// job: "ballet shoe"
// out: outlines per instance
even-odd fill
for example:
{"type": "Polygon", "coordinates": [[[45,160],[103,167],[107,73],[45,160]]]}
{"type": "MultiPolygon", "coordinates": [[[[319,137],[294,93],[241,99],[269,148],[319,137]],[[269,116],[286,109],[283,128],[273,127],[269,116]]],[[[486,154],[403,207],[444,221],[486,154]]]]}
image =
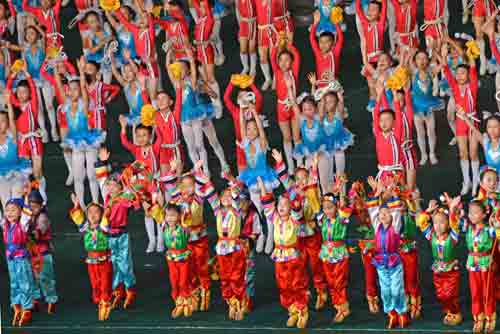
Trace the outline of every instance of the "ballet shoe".
{"type": "Polygon", "coordinates": [[[302,329],[306,328],[309,316],[309,315],[307,307],[303,308],[305,309],[299,311],[298,318],[296,325],[297,328],[302,329]]]}
{"type": "Polygon", "coordinates": [[[32,310],[23,310],[19,321],[18,324],[19,327],[23,326],[27,324],[31,321],[32,317],[32,310]]]}
{"type": "Polygon", "coordinates": [[[420,166],[424,166],[427,162],[428,160],[428,156],[426,155],[422,155],[420,160],[419,163],[420,166]]]}
{"type": "Polygon", "coordinates": [[[346,304],[336,305],[335,306],[335,310],[336,308],[337,312],[333,320],[336,323],[342,323],[350,314],[350,307],[348,302],[344,303],[346,304]]]}
{"type": "Polygon", "coordinates": [[[15,304],[13,307],[14,314],[13,316],[11,325],[16,327],[21,317],[22,311],[22,309],[20,305],[19,304],[15,304]]]}
{"type": "Polygon", "coordinates": [[[296,324],[298,320],[298,312],[296,309],[295,305],[291,305],[288,310],[289,312],[289,317],[287,320],[286,326],[289,327],[294,327],[296,324]]]}
{"type": "Polygon", "coordinates": [[[435,154],[430,154],[429,158],[430,160],[431,165],[436,165],[438,162],[438,160],[435,154]]]}
{"type": "Polygon", "coordinates": [[[68,175],[67,180],[66,178],[65,184],[66,186],[70,186],[73,185],[74,181],[74,178],[72,173],[70,172],[68,175]]]}
{"type": "Polygon", "coordinates": [[[388,317],[386,327],[388,329],[392,329],[396,327],[398,323],[398,317],[397,313],[393,310],[388,313],[388,317]]]}
{"type": "Polygon", "coordinates": [[[56,304],[54,303],[48,303],[47,306],[47,313],[50,314],[54,314],[56,309],[56,304]]]}
{"type": "Polygon", "coordinates": [[[125,310],[126,309],[129,308],[136,298],[136,293],[134,289],[131,288],[126,290],[126,294],[124,304],[123,306],[125,310]]]}
{"type": "Polygon", "coordinates": [[[459,193],[463,196],[468,194],[470,190],[470,183],[466,182],[465,181],[462,185],[461,193],[459,193]]]}
{"type": "Polygon", "coordinates": [[[261,87],[261,90],[264,91],[270,90],[269,89],[272,85],[272,80],[266,80],[261,87]]]}
{"type": "Polygon", "coordinates": [[[148,246],[146,250],[146,253],[149,254],[155,251],[156,241],[155,239],[150,239],[148,243],[148,246]]]}
{"type": "Polygon", "coordinates": [[[327,300],[327,293],[325,289],[316,289],[317,293],[317,297],[315,307],[316,310],[320,310],[323,309],[326,304],[327,300]]]}

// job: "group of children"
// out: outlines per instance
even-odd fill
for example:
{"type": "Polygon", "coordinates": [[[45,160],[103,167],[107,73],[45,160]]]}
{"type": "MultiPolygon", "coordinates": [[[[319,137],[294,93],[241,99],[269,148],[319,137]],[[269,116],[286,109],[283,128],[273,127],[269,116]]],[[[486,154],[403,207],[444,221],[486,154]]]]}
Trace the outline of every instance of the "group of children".
{"type": "MultiPolygon", "coordinates": [[[[463,320],[459,297],[460,265],[455,252],[462,232],[469,252],[465,268],[468,272],[475,332],[494,332],[500,273],[499,158],[500,118],[494,114],[486,118],[484,135],[479,131],[478,100],[479,75],[485,75],[489,67],[495,72],[500,61],[495,25],[498,11],[492,0],[476,0],[473,5],[474,38],[462,33],[449,35],[447,0],[424,0],[424,22],[418,29],[417,0],[355,0],[344,12],[355,15],[362,58],[361,74],[367,81],[378,169],[375,177],[367,177],[368,192],[362,180],[347,184],[345,150],[354,143],[354,136],[343,124],[348,115],[340,79],[345,30],[342,7],[333,0],[318,0],[309,33],[309,41],[317,68],[307,75],[312,91],[299,92],[301,53],[294,43],[294,25],[286,0],[235,0],[242,73],[232,75],[223,97],[214,69],[225,62],[221,33],[221,18],[229,8],[214,0],[189,0],[187,11],[179,0],[165,0],[159,5],[150,0],[75,0],[77,14],[67,29],[78,28],[84,52],[77,60],[68,57],[60,24],[63,0],[11,0],[0,4],[0,87],[5,88],[0,115],[0,197],[3,209],[2,228],[11,287],[12,326],[25,326],[43,301],[52,315],[57,302],[51,229],[47,207],[48,200],[43,165],[43,146],[50,140],[60,143],[68,172],[66,185],[74,187],[70,217],[83,237],[93,302],[97,307],[99,321],[109,319],[112,310],[132,307],[137,294],[127,217],[131,210],[142,210],[148,239],[147,253],[165,253],[168,268],[174,318],[211,308],[211,266],[216,269],[230,320],[242,320],[254,307],[256,254],[265,251],[273,259],[280,304],[288,311],[287,327],[306,328],[310,317],[309,300],[315,295],[314,309],[322,310],[329,299],[335,312],[334,323],[342,323],[355,309],[349,304],[349,259],[353,246],[346,236],[349,229],[356,228],[365,279],[365,295],[370,313],[387,313],[387,328],[404,327],[421,316],[423,303],[420,285],[418,231],[432,244],[434,293],[442,308],[444,325],[459,325],[463,320]],[[416,179],[419,166],[438,164],[435,111],[446,109],[453,140],[449,145],[457,145],[463,178],[461,195],[472,193],[473,199],[467,206],[462,198],[443,194],[439,200],[430,200],[427,210],[422,207],[416,179]],[[102,146],[114,123],[109,121],[107,106],[122,91],[130,111],[119,115],[121,145],[134,156],[134,161],[119,172],[111,169],[110,152],[102,146]],[[223,115],[223,102],[233,118],[238,176],[234,178],[213,124],[223,115]],[[217,193],[211,178],[204,136],[213,149],[228,187],[217,193]],[[283,153],[272,148],[273,165],[268,163],[267,122],[276,120],[282,134],[283,153]],[[211,264],[207,221],[204,214],[205,201],[212,207],[217,235],[215,264],[211,264]],[[261,91],[276,90],[276,119],[266,120],[261,91]],[[256,85],[257,59],[264,78],[260,91],[256,85]],[[487,166],[480,168],[478,146],[482,145],[487,166]],[[488,37],[493,60],[486,59],[484,36],[488,37]],[[175,91],[172,98],[162,87],[168,79],[175,91]],[[389,52],[384,47],[385,32],[388,28],[391,43],[389,52]],[[85,201],[85,179],[88,181],[92,202],[85,201]],[[164,31],[166,42],[158,49],[157,36],[164,31]],[[425,44],[420,47],[419,30],[425,34],[425,44]],[[415,128],[420,160],[413,142],[415,128]],[[165,69],[161,69],[159,58],[165,56],[165,69]],[[45,127],[46,112],[50,131],[45,127]]],[[[464,4],[464,25],[470,8],[464,4]]]]}

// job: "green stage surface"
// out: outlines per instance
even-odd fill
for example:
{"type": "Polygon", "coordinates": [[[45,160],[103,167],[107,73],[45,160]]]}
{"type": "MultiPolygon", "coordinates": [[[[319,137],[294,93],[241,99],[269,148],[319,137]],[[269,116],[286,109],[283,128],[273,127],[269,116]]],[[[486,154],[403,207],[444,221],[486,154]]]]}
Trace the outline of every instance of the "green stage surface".
{"type": "MultiPolygon", "coordinates": [[[[48,144],[43,166],[48,184],[50,216],[55,234],[55,265],[60,301],[55,315],[36,313],[30,326],[19,330],[9,327],[12,313],[9,307],[9,291],[8,276],[4,256],[0,260],[0,295],[2,328],[5,333],[160,333],[220,333],[229,329],[239,333],[292,332],[344,333],[375,333],[384,331],[385,317],[381,314],[371,316],[364,298],[364,278],[359,253],[351,256],[349,291],[352,314],[342,325],[332,325],[332,308],[319,312],[311,311],[308,329],[300,331],[284,328],[288,313],[280,307],[274,277],[273,265],[268,256],[262,255],[257,258],[257,280],[255,310],[242,322],[227,321],[226,308],[221,299],[218,281],[214,282],[211,309],[206,313],[195,313],[192,318],[172,320],[170,314],[173,304],[169,294],[168,274],[163,254],[145,255],[146,237],[142,214],[133,214],[130,219],[130,227],[138,294],[136,304],[129,311],[117,310],[112,312],[110,322],[97,322],[96,308],[90,301],[90,289],[85,265],[83,247],[79,234],[68,218],[67,212],[70,207],[69,193],[73,189],[63,186],[67,176],[60,147],[56,144],[48,144]]],[[[347,17],[348,30],[342,60],[341,80],[345,89],[345,97],[350,116],[346,124],[356,136],[356,146],[347,152],[347,170],[352,180],[377,173],[370,114],[365,110],[367,99],[367,89],[360,73],[359,42],[352,17],[347,17]]],[[[429,244],[423,239],[419,241],[421,281],[423,296],[423,319],[412,323],[404,332],[429,333],[455,333],[471,331],[472,321],[466,272],[462,274],[461,301],[465,322],[457,328],[445,327],[441,321],[441,310],[434,297],[430,268],[431,260],[429,244]]],[[[461,183],[456,149],[448,146],[450,134],[444,111],[437,114],[439,164],[433,167],[427,166],[419,171],[418,184],[426,200],[444,191],[458,193],[461,183]]],[[[223,20],[223,34],[226,63],[216,70],[221,87],[225,88],[231,73],[240,72],[238,45],[234,35],[237,29],[234,14],[223,20]]],[[[128,109],[124,97],[121,96],[108,106],[108,124],[115,126],[108,131],[108,145],[111,149],[113,161],[130,162],[132,157],[119,146],[118,114],[128,109]]],[[[296,43],[302,55],[300,90],[310,89],[304,76],[315,69],[306,28],[297,28],[296,43]]],[[[230,116],[226,111],[223,118],[215,122],[219,137],[224,146],[227,157],[235,171],[235,151],[233,125],[230,116]]],[[[271,128],[266,129],[272,147],[280,147],[281,139],[275,119],[275,95],[271,92],[265,94],[264,112],[272,122],[271,128]]],[[[480,99],[480,110],[496,111],[493,77],[481,78],[480,99]]],[[[64,43],[71,59],[82,54],[78,31],[66,29],[64,43]]],[[[461,13],[457,1],[451,5],[451,32],[460,23],[461,13]]],[[[62,10],[64,25],[76,14],[73,7],[62,10]]],[[[217,176],[219,167],[214,155],[209,148],[212,174],[217,176]]],[[[207,218],[211,227],[211,246],[215,244],[212,212],[207,208],[207,218]]],[[[220,190],[221,180],[215,177],[220,190]]],[[[463,249],[460,253],[463,259],[465,253],[463,249]]]]}

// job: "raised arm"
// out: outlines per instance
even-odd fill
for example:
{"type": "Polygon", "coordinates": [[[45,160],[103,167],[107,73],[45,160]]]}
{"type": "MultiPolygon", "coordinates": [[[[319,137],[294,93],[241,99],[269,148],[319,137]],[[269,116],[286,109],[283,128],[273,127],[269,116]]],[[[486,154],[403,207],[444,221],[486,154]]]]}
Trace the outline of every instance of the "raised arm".
{"type": "Polygon", "coordinates": [[[12,104],[10,103],[9,94],[7,91],[5,94],[5,100],[7,108],[9,124],[9,128],[11,133],[12,133],[13,138],[17,138],[17,130],[16,125],[14,112],[12,104]]]}
{"type": "MultiPolygon", "coordinates": [[[[335,44],[334,50],[334,54],[336,58],[336,62],[340,56],[343,48],[344,42],[344,34],[340,25],[338,23],[336,24],[335,24],[337,36],[337,40],[335,44]]],[[[338,76],[338,73],[335,74],[338,76]]]]}
{"type": "Polygon", "coordinates": [[[290,43],[288,47],[288,49],[292,52],[293,56],[293,62],[292,67],[294,75],[296,81],[298,81],[299,77],[299,73],[301,60],[300,52],[298,50],[294,45],[290,43]]]}
{"type": "Polygon", "coordinates": [[[126,18],[120,10],[117,10],[113,12],[116,17],[119,21],[125,28],[126,29],[131,32],[135,35],[139,32],[139,28],[135,25],[128,21],[126,18]]]}
{"type": "Polygon", "coordinates": [[[228,110],[229,110],[232,115],[233,119],[234,119],[240,108],[235,105],[231,98],[232,93],[234,88],[234,86],[231,81],[230,81],[227,87],[226,88],[224,95],[224,102],[228,110]]]}
{"type": "Polygon", "coordinates": [[[316,38],[317,23],[315,23],[310,27],[309,38],[310,44],[312,49],[315,56],[315,57],[319,57],[321,56],[321,52],[316,38]]]}
{"type": "Polygon", "coordinates": [[[255,108],[258,113],[259,113],[262,111],[263,99],[262,95],[260,91],[255,84],[256,83],[252,83],[250,86],[250,88],[254,94],[255,96],[255,108]]]}
{"type": "Polygon", "coordinates": [[[279,71],[278,63],[277,59],[278,55],[278,46],[276,45],[271,47],[271,53],[270,58],[272,69],[275,74],[279,71]]]}
{"type": "Polygon", "coordinates": [[[380,24],[384,27],[385,27],[387,18],[387,0],[381,0],[381,7],[379,23],[380,24]]]}
{"type": "Polygon", "coordinates": [[[396,93],[393,94],[394,98],[393,102],[395,115],[394,127],[393,128],[394,134],[398,141],[398,145],[402,144],[404,134],[403,125],[403,118],[400,101],[396,99],[396,93]]]}
{"type": "Polygon", "coordinates": [[[361,5],[361,0],[355,0],[356,2],[356,12],[357,16],[361,22],[363,26],[364,26],[368,25],[368,21],[364,12],[361,5]]]}

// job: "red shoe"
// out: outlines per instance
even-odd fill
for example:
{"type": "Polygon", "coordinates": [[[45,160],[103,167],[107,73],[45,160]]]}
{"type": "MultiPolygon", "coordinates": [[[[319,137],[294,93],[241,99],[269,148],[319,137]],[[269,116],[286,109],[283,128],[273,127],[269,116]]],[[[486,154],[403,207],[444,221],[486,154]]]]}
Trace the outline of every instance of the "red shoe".
{"type": "Polygon", "coordinates": [[[388,313],[388,319],[386,327],[388,329],[392,329],[396,327],[398,323],[398,314],[393,310],[388,313]]]}
{"type": "Polygon", "coordinates": [[[47,313],[50,314],[54,314],[56,309],[56,304],[52,303],[49,303],[47,306],[47,313]]]}
{"type": "Polygon", "coordinates": [[[125,292],[123,286],[124,285],[119,285],[113,292],[113,293],[112,309],[113,309],[117,308],[121,301],[124,297],[125,296],[125,292]]]}
{"type": "Polygon", "coordinates": [[[21,315],[21,319],[20,319],[18,324],[19,326],[23,326],[27,324],[31,321],[32,317],[32,311],[30,310],[23,310],[21,315]]]}
{"type": "Polygon", "coordinates": [[[126,295],[124,305],[124,309],[127,309],[132,304],[136,297],[136,294],[135,289],[131,288],[126,290],[126,295]]]}
{"type": "Polygon", "coordinates": [[[399,326],[400,328],[404,328],[408,326],[409,322],[409,321],[408,317],[406,313],[404,313],[399,315],[399,326]]]}

